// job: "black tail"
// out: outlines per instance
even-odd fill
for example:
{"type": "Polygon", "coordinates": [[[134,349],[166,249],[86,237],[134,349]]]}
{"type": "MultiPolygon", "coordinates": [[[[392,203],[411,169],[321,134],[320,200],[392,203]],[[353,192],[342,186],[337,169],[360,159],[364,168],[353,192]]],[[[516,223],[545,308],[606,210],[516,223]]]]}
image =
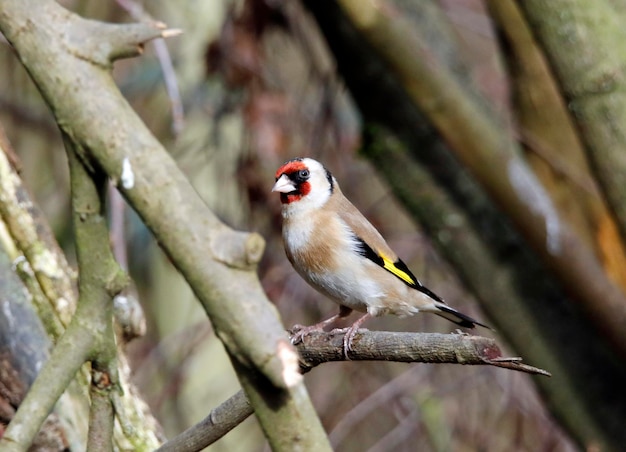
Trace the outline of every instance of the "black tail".
{"type": "Polygon", "coordinates": [[[439,310],[439,312],[430,311],[442,317],[443,317],[452,322],[463,327],[469,328],[473,328],[477,325],[481,326],[488,329],[493,330],[492,328],[450,307],[442,303],[436,303],[436,306],[439,310]]]}

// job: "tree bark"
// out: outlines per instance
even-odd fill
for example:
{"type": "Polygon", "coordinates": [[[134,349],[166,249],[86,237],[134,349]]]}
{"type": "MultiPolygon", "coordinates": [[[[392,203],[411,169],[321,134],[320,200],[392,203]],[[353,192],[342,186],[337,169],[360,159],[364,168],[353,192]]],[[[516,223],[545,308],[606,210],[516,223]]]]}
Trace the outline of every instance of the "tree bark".
{"type": "Polygon", "coordinates": [[[507,66],[510,83],[517,135],[526,152],[526,157],[544,186],[548,189],[560,214],[572,227],[580,238],[594,249],[608,276],[625,291],[626,289],[626,259],[618,225],[604,198],[600,188],[588,163],[584,145],[552,71],[521,11],[513,0],[489,1],[488,5],[497,28],[503,55],[507,66]]]}
{"type": "MultiPolygon", "coordinates": [[[[7,349],[6,354],[22,361],[24,366],[30,366],[30,373],[18,375],[25,391],[32,384],[39,369],[48,359],[48,353],[42,358],[38,353],[49,348],[55,343],[65,343],[60,338],[65,330],[62,319],[75,311],[76,302],[72,282],[75,276],[55,240],[43,215],[28,193],[15,169],[8,161],[4,152],[0,152],[0,212],[8,234],[1,234],[3,248],[9,251],[13,266],[3,273],[8,278],[15,272],[21,279],[26,290],[13,291],[4,298],[8,303],[26,304],[33,303],[47,333],[45,345],[28,347],[28,349],[7,349]],[[21,301],[25,293],[31,297],[21,301]],[[33,266],[37,266],[38,270],[32,271],[33,266]]],[[[117,398],[116,411],[120,424],[124,426],[123,419],[140,417],[141,421],[129,432],[127,428],[116,432],[114,440],[117,447],[128,449],[155,448],[158,443],[158,425],[128,382],[128,365],[120,355],[122,366],[121,385],[124,389],[124,395],[117,398]]],[[[65,438],[70,449],[84,449],[87,427],[89,407],[87,370],[84,366],[55,405],[53,416],[59,419],[61,426],[59,435],[65,438]]],[[[38,339],[38,330],[27,318],[15,323],[7,319],[14,327],[1,328],[10,338],[29,334],[38,339]]],[[[65,361],[77,357],[70,352],[57,354],[65,361]]],[[[8,140],[0,140],[2,151],[10,150],[8,140]]],[[[18,341],[11,341],[6,344],[28,344],[28,339],[24,337],[18,341]]],[[[52,393],[56,381],[45,387],[45,392],[52,393]]],[[[42,429],[48,431],[51,424],[49,415],[42,429]]],[[[13,409],[5,422],[9,422],[15,413],[13,409]]],[[[102,244],[108,243],[108,236],[98,241],[102,244]]],[[[70,364],[66,362],[58,367],[63,368],[70,364]]],[[[24,393],[17,400],[21,402],[24,393]]],[[[0,311],[3,315],[10,311],[0,311]]],[[[20,405],[12,401],[13,406],[20,405]]],[[[12,287],[8,284],[2,287],[12,287]]]]}
{"type": "Polygon", "coordinates": [[[556,73],[587,148],[588,155],[609,202],[619,221],[622,238],[626,240],[626,75],[624,68],[626,63],[626,31],[623,26],[624,14],[623,7],[608,0],[568,0],[546,1],[533,0],[518,2],[544,50],[556,73]]]}
{"type": "MultiPolygon", "coordinates": [[[[2,245],[0,249],[0,296],[2,308],[0,312],[0,423],[5,425],[10,422],[37,374],[39,365],[48,359],[51,344],[40,320],[28,297],[24,286],[11,267],[12,264],[2,245]]],[[[60,450],[77,444],[81,438],[80,419],[76,419],[71,413],[63,410],[68,404],[66,399],[65,404],[60,404],[59,409],[49,417],[43,429],[34,439],[33,446],[53,450],[60,450]],[[76,422],[75,429],[66,429],[68,422],[76,422]]],[[[75,413],[87,413],[87,407],[79,397],[73,400],[72,408],[75,413]]]]}
{"type": "Polygon", "coordinates": [[[254,269],[262,256],[264,241],[259,235],[236,232],[224,225],[210,212],[170,157],[128,105],[111,79],[110,66],[115,59],[136,55],[146,40],[166,36],[166,32],[155,25],[143,24],[115,25],[86,20],[72,14],[52,1],[24,1],[2,0],[0,4],[0,29],[11,43],[53,111],[62,130],[77,145],[84,163],[102,171],[112,178],[129,203],[134,207],[194,290],[210,318],[218,335],[225,345],[273,450],[329,450],[330,446],[297,371],[295,352],[289,343],[274,308],[264,295],[254,269]]]}
{"type": "MultiPolygon", "coordinates": [[[[550,376],[549,372],[522,363],[520,358],[504,358],[494,340],[483,337],[458,334],[402,333],[378,331],[358,330],[350,355],[350,361],[390,361],[410,363],[440,363],[471,365],[490,365],[537,375],[550,376]]],[[[172,452],[182,450],[190,452],[199,451],[216,441],[235,427],[253,413],[252,408],[243,391],[239,391],[215,409],[203,420],[161,446],[157,452],[172,452]]],[[[337,333],[331,332],[315,332],[305,336],[297,346],[300,357],[300,368],[304,374],[320,364],[331,362],[346,361],[343,345],[343,333],[337,333]]]]}
{"type": "MultiPolygon", "coordinates": [[[[400,201],[428,233],[496,323],[497,330],[528,360],[551,371],[553,378],[536,380],[551,410],[581,444],[602,444],[617,450],[626,440],[624,429],[616,421],[625,417],[626,399],[617,400],[613,387],[626,377],[626,368],[591,324],[586,314],[566,295],[574,289],[565,282],[559,287],[546,267],[531,251],[530,247],[457,161],[421,112],[416,102],[407,96],[403,83],[387,60],[379,56],[380,49],[370,44],[362,29],[357,29],[341,8],[308,0],[306,4],[317,20],[335,57],[338,68],[364,117],[366,136],[363,152],[385,178],[400,201]]],[[[459,77],[464,78],[453,39],[440,31],[440,15],[425,12],[408,15],[395,11],[397,17],[422,19],[404,34],[410,35],[416,29],[433,40],[423,40],[420,46],[429,45],[430,52],[417,57],[428,63],[438,59],[439,63],[459,70],[459,77]]],[[[414,8],[433,8],[432,3],[414,2],[414,8]]],[[[473,137],[475,147],[485,145],[481,137],[473,137]]],[[[605,294],[601,291],[589,301],[602,301],[605,294]]],[[[485,165],[495,170],[503,168],[492,162],[485,165]]],[[[401,49],[409,51],[414,48],[405,43],[401,49]]],[[[392,52],[397,49],[391,45],[384,51],[392,52]]],[[[412,60],[413,56],[406,54],[404,60],[412,60]]],[[[431,100],[439,91],[428,94],[431,100]]],[[[451,126],[449,134],[458,129],[451,126]]]]}

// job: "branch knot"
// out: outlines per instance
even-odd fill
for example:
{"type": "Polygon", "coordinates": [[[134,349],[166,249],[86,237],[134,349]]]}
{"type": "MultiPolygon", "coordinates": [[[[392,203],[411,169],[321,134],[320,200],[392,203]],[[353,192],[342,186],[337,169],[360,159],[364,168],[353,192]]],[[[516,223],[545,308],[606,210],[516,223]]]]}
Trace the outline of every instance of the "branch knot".
{"type": "Polygon", "coordinates": [[[215,259],[231,267],[244,270],[250,270],[254,268],[261,259],[265,246],[265,241],[261,235],[257,233],[250,233],[224,230],[211,236],[210,241],[210,246],[215,259]]]}

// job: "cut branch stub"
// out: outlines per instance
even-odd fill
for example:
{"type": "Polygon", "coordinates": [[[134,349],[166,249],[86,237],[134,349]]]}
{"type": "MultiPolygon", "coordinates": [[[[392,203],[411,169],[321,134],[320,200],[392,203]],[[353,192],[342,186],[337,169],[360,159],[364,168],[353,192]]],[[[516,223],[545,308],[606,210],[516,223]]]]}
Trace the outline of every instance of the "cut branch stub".
{"type": "Polygon", "coordinates": [[[251,269],[258,264],[263,254],[265,247],[265,240],[257,233],[240,232],[225,229],[220,232],[211,235],[210,244],[214,258],[230,267],[247,270],[251,269]]]}
{"type": "Polygon", "coordinates": [[[74,54],[84,59],[106,67],[118,59],[129,58],[142,54],[145,43],[155,39],[174,36],[180,34],[179,30],[166,29],[166,25],[160,22],[146,22],[126,24],[111,24],[85,19],[70,12],[66,12],[71,19],[78,23],[71,30],[68,45],[72,46],[74,54]],[[81,26],[80,22],[89,22],[89,26],[81,26]]]}

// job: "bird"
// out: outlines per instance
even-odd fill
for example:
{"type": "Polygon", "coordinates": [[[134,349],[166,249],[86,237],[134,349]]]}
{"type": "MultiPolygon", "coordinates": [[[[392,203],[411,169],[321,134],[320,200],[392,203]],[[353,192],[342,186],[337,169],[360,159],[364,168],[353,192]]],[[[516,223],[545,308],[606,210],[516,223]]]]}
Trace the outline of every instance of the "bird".
{"type": "Polygon", "coordinates": [[[304,337],[314,331],[320,331],[337,320],[357,311],[364,314],[349,327],[344,329],[343,350],[346,359],[352,348],[352,342],[360,326],[369,318],[390,314],[406,317],[421,312],[433,313],[466,328],[473,328],[477,325],[490,329],[490,327],[451,307],[440,297],[421,283],[387,243],[381,234],[343,194],[335,177],[316,159],[299,157],[286,162],[275,172],[275,183],[271,191],[280,193],[282,224],[282,234],[286,256],[298,274],[312,287],[339,305],[339,313],[312,326],[299,326],[291,338],[293,345],[301,342],[304,337]]]}

